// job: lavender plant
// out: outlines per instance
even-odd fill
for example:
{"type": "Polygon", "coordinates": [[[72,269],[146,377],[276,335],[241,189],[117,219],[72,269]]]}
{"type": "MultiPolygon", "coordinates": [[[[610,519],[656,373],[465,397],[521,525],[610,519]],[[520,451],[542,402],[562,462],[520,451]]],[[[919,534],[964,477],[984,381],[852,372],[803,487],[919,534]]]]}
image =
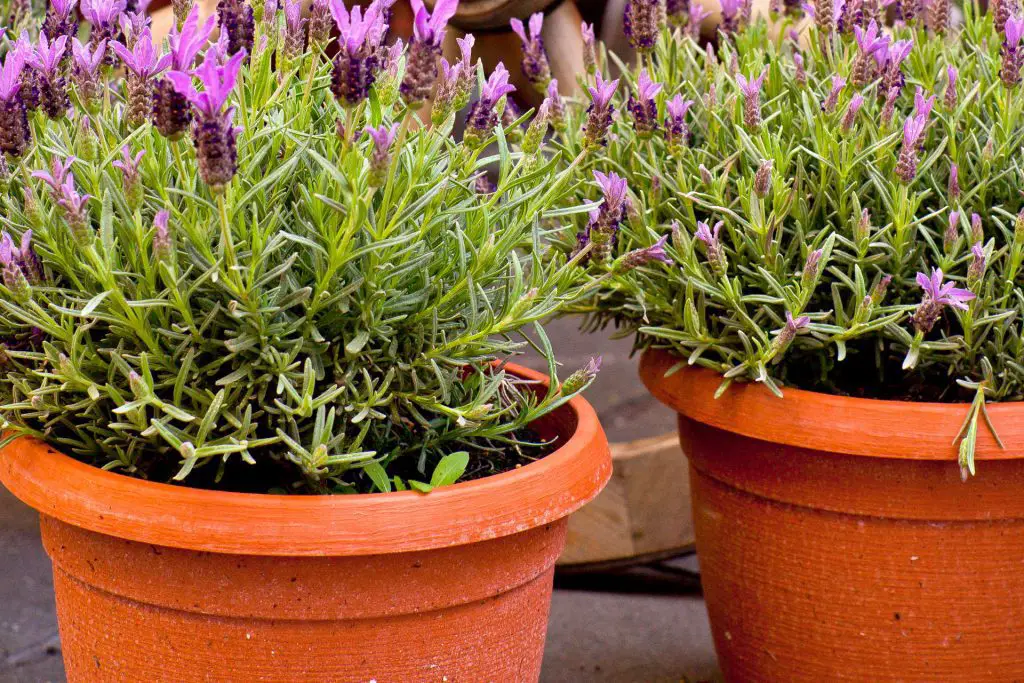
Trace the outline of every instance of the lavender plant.
{"type": "Polygon", "coordinates": [[[636,336],[636,348],[667,348],[681,356],[680,365],[701,365],[723,374],[721,392],[736,380],[758,381],[780,395],[783,385],[865,397],[971,402],[961,446],[961,464],[973,472],[973,440],[986,400],[1013,401],[1024,398],[1022,261],[1024,257],[1022,68],[1024,20],[1012,14],[997,29],[994,18],[967,2],[962,25],[953,27],[941,10],[937,25],[908,10],[891,26],[876,11],[851,11],[830,1],[809,6],[775,5],[779,39],[770,38],[766,21],[747,22],[740,2],[723,2],[723,21],[715,45],[697,45],[680,9],[676,11],[678,28],[661,27],[657,44],[632,68],[623,65],[618,87],[597,74],[584,80],[592,96],[567,112],[568,124],[558,139],[569,157],[586,152],[581,171],[599,171],[574,201],[592,201],[593,213],[563,234],[559,249],[565,254],[586,252],[589,269],[604,280],[597,297],[575,307],[595,328],[611,323],[636,336]],[[665,256],[628,270],[621,268],[625,254],[653,248],[665,256]]]}
{"type": "Polygon", "coordinates": [[[585,388],[597,370],[593,364],[559,381],[552,351],[539,322],[588,290],[576,258],[541,258],[550,224],[587,208],[570,205],[575,165],[557,171],[558,156],[535,139],[529,154],[510,145],[500,118],[510,86],[502,66],[489,79],[470,61],[468,40],[446,116],[427,126],[410,109],[436,76],[445,7],[419,19],[411,57],[401,46],[385,48],[387,4],[349,9],[336,0],[329,7],[341,35],[335,60],[326,58],[323,41],[291,36],[268,49],[277,31],[304,31],[291,6],[250,26],[243,0],[224,8],[219,42],[208,44],[213,23],[200,24],[195,8],[170,34],[168,48],[154,44],[145,22],[116,34],[123,7],[112,0],[86,0],[96,24],[87,38],[26,38],[7,52],[0,67],[0,147],[5,165],[0,192],[0,415],[6,435],[33,434],[87,462],[138,477],[204,486],[325,493],[420,489],[499,471],[545,453],[528,426],[585,388]],[[506,372],[503,361],[532,344],[547,356],[552,380],[546,392],[506,372]],[[477,82],[483,90],[466,143],[452,135],[455,118],[477,82]],[[41,77],[60,106],[29,106],[27,90],[41,77]],[[490,169],[497,182],[485,195],[479,181],[490,169]],[[125,68],[118,72],[102,65],[111,56],[125,68]]]}

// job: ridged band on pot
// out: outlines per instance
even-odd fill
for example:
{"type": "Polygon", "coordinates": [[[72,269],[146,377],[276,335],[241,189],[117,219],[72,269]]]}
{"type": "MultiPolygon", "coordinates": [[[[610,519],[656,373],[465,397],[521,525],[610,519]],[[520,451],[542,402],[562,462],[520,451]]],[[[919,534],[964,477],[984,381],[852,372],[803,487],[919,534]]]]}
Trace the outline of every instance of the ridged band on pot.
{"type": "Polygon", "coordinates": [[[965,404],[932,404],[848,398],[785,388],[781,400],[761,385],[733,383],[719,399],[713,399],[722,377],[707,369],[685,368],[665,377],[679,360],[664,351],[647,351],[641,360],[640,377],[655,396],[678,412],[681,443],[690,460],[694,516],[704,592],[721,667],[728,681],[864,681],[1024,680],[1024,658],[1020,654],[1024,618],[1024,404],[990,405],[989,412],[1006,450],[982,427],[978,440],[976,476],[961,482],[954,439],[968,411],[965,404]]]}
{"type": "MultiPolygon", "coordinates": [[[[607,442],[591,406],[578,397],[534,426],[543,437],[559,436],[562,446],[544,458],[516,470],[422,494],[411,492],[349,496],[282,496],[205,491],[136,480],[82,464],[32,439],[19,439],[0,452],[0,479],[14,494],[41,512],[44,544],[53,561],[62,647],[69,681],[255,680],[274,681],[382,681],[492,680],[528,681],[538,679],[555,562],[564,544],[567,515],[595,496],[611,476],[607,442]]],[[[516,375],[540,380],[539,374],[511,365],[516,375]]]]}

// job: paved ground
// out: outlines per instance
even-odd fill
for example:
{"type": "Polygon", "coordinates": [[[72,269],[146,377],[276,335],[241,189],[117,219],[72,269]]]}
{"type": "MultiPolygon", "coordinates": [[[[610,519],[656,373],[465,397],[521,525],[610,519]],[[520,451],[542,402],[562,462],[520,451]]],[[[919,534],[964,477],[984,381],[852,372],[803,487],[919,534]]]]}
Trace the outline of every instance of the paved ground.
{"type": "MultiPolygon", "coordinates": [[[[717,671],[704,605],[685,573],[666,580],[664,574],[655,577],[636,570],[614,581],[602,581],[602,588],[630,589],[630,593],[559,588],[554,596],[542,683],[669,683],[717,680],[717,671]]],[[[64,681],[54,617],[50,565],[39,543],[35,515],[0,487],[0,683],[38,683],[64,681]]],[[[611,440],[629,440],[673,430],[672,414],[652,400],[636,378],[635,359],[629,359],[630,342],[609,340],[606,335],[581,335],[572,321],[559,321],[547,329],[559,356],[568,370],[581,366],[591,354],[604,356],[604,370],[587,395],[597,408],[611,440]]],[[[677,569],[696,569],[696,558],[685,558],[670,564],[677,569]]],[[[578,579],[567,579],[564,583],[580,583],[578,579]]]]}

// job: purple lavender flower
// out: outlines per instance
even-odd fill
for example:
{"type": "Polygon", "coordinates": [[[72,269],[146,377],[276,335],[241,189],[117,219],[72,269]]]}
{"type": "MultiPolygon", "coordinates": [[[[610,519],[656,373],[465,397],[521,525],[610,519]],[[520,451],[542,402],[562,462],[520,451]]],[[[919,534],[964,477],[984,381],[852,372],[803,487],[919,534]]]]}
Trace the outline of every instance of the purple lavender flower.
{"type": "Polygon", "coordinates": [[[1019,9],[1017,0],[994,0],[989,6],[993,16],[995,29],[997,33],[1003,33],[1007,21],[1018,14],[1019,9]]]}
{"type": "Polygon", "coordinates": [[[674,263],[668,255],[665,248],[668,239],[668,235],[664,235],[649,247],[635,249],[627,253],[620,258],[614,269],[619,274],[627,272],[655,261],[670,264],[674,263]]]}
{"type": "Polygon", "coordinates": [[[55,38],[63,36],[70,40],[77,34],[79,25],[76,12],[77,0],[51,0],[40,32],[55,38]]]}
{"type": "Polygon", "coordinates": [[[644,53],[652,50],[659,35],[664,18],[663,8],[659,0],[626,0],[623,19],[623,26],[624,32],[631,46],[639,52],[644,53]]]}
{"type": "Polygon", "coordinates": [[[901,92],[905,81],[901,66],[904,61],[913,49],[913,40],[903,40],[896,42],[884,49],[879,49],[874,52],[874,56],[882,72],[882,90],[886,92],[895,87],[901,92]]]}
{"type": "Polygon", "coordinates": [[[224,65],[219,65],[214,51],[208,51],[203,63],[195,72],[203,84],[204,92],[198,92],[192,81],[191,75],[181,71],[171,71],[167,75],[175,89],[193,104],[197,117],[193,130],[193,139],[196,146],[200,175],[213,192],[220,192],[233,178],[237,169],[237,157],[236,138],[239,131],[232,123],[234,108],[223,109],[236,83],[239,71],[246,56],[244,51],[235,53],[224,65]]]}
{"type": "Polygon", "coordinates": [[[418,107],[428,98],[437,76],[438,61],[441,53],[441,45],[445,32],[445,26],[457,10],[458,0],[437,0],[432,13],[427,10],[421,0],[411,0],[415,16],[413,36],[410,42],[407,57],[405,74],[399,89],[404,101],[411,106],[418,107]]]}
{"type": "Polygon", "coordinates": [[[373,147],[370,157],[370,173],[369,182],[372,187],[381,187],[386,180],[391,163],[391,148],[396,138],[397,124],[386,125],[382,124],[378,128],[366,126],[365,131],[372,141],[373,147]]]}
{"type": "Polygon", "coordinates": [[[136,127],[147,121],[153,111],[153,99],[154,85],[153,78],[169,68],[173,61],[173,54],[169,53],[159,57],[153,45],[150,29],[146,28],[140,34],[131,50],[116,40],[111,44],[111,48],[123,63],[128,71],[126,82],[127,99],[126,118],[129,127],[136,127]]]}
{"type": "Polygon", "coordinates": [[[951,211],[948,218],[947,227],[943,237],[943,247],[946,254],[952,254],[954,251],[959,241],[959,231],[960,213],[957,211],[951,211]]]}
{"type": "Polygon", "coordinates": [[[221,30],[227,35],[227,54],[232,55],[244,50],[247,54],[252,52],[254,44],[255,26],[253,8],[244,0],[220,0],[217,6],[217,13],[221,30]]]}
{"type": "Polygon", "coordinates": [[[547,132],[550,115],[549,112],[551,102],[549,98],[545,98],[537,110],[529,126],[520,147],[524,153],[530,155],[535,155],[539,149],[547,132]]]}
{"type": "MultiPolygon", "coordinates": [[[[126,4],[125,0],[81,0],[80,7],[82,14],[92,25],[89,42],[92,49],[96,50],[98,45],[104,41],[108,48],[118,36],[119,28],[119,16],[125,10],[126,4]]],[[[112,67],[116,64],[116,57],[111,50],[107,50],[104,57],[104,65],[112,67]]]]}
{"type": "Polygon", "coordinates": [[[858,46],[858,53],[851,70],[851,81],[854,86],[860,88],[875,80],[878,67],[875,56],[878,52],[887,50],[889,43],[889,36],[881,35],[878,25],[873,19],[865,30],[855,25],[854,30],[855,39],[858,46]]]}
{"type": "Polygon", "coordinates": [[[700,37],[700,32],[703,21],[711,15],[711,12],[706,10],[703,5],[699,0],[689,0],[688,11],[688,17],[686,27],[686,32],[694,41],[698,41],[700,37]]]}
{"type": "Polygon", "coordinates": [[[895,103],[900,94],[900,89],[896,87],[892,87],[887,91],[884,105],[881,114],[881,120],[883,127],[888,127],[892,121],[895,111],[895,103]]]}
{"type": "Polygon", "coordinates": [[[20,270],[29,284],[40,284],[44,278],[42,263],[32,245],[33,230],[26,230],[22,235],[18,247],[8,232],[0,233],[0,265],[5,266],[12,265],[20,270]]]}
{"type": "Polygon", "coordinates": [[[565,120],[565,108],[563,100],[559,92],[557,79],[552,79],[548,86],[547,93],[545,100],[547,104],[547,120],[555,130],[561,131],[565,129],[566,125],[565,120]]]}
{"type": "Polygon", "coordinates": [[[837,31],[841,34],[848,34],[854,29],[864,23],[864,17],[863,4],[862,0],[846,0],[841,2],[837,0],[836,5],[836,14],[838,18],[836,25],[837,31]]]}
{"type": "MultiPolygon", "coordinates": [[[[136,42],[141,36],[144,31],[150,28],[151,22],[151,17],[144,11],[132,11],[130,9],[119,16],[118,23],[121,30],[121,34],[124,38],[123,42],[130,50],[134,48],[136,42]]],[[[143,4],[148,5],[150,0],[145,0],[143,4]]]]}
{"type": "Polygon", "coordinates": [[[590,212],[590,219],[583,236],[577,235],[578,242],[588,243],[593,246],[588,258],[600,263],[608,261],[616,244],[619,225],[625,214],[627,198],[627,184],[625,179],[612,172],[607,175],[599,171],[594,171],[594,176],[601,189],[603,198],[599,206],[590,212]]]}
{"type": "Polygon", "coordinates": [[[112,162],[112,166],[120,170],[122,174],[123,188],[129,205],[133,210],[141,204],[143,189],[140,180],[139,166],[146,150],[142,149],[132,157],[129,145],[124,145],[121,151],[121,159],[112,162]]]}
{"type": "Polygon", "coordinates": [[[38,43],[33,46],[32,52],[26,56],[26,60],[35,70],[35,85],[38,89],[39,105],[52,120],[63,117],[70,105],[66,80],[63,75],[62,62],[66,49],[67,37],[62,35],[52,42],[49,42],[45,33],[40,33],[38,43]]]}
{"type": "Polygon", "coordinates": [[[935,103],[936,99],[935,95],[925,98],[923,89],[919,86],[915,89],[915,115],[920,116],[926,119],[929,117],[935,103]]]}
{"type": "Polygon", "coordinates": [[[31,138],[25,103],[20,95],[22,84],[21,80],[25,64],[25,56],[22,50],[15,49],[7,52],[0,70],[0,153],[5,153],[16,157],[26,153],[31,138]]]}
{"type": "Polygon", "coordinates": [[[832,76],[831,81],[831,88],[829,94],[821,105],[821,109],[826,113],[832,113],[835,109],[838,103],[839,96],[846,83],[846,79],[837,74],[832,76]]]}
{"type": "Polygon", "coordinates": [[[98,110],[100,102],[101,88],[100,68],[104,62],[104,58],[107,53],[105,41],[101,41],[90,50],[89,44],[83,46],[76,37],[72,43],[72,76],[77,89],[78,98],[86,109],[94,112],[98,110]]]}
{"type": "Polygon", "coordinates": [[[473,148],[480,146],[499,122],[495,107],[503,97],[514,91],[515,87],[508,83],[509,73],[500,61],[482,87],[479,99],[473,105],[468,114],[463,139],[464,143],[473,148]]]}
{"type": "Polygon", "coordinates": [[[309,21],[308,38],[310,44],[325,47],[330,39],[333,24],[330,9],[330,0],[313,0],[309,21]]]}
{"type": "Polygon", "coordinates": [[[843,117],[841,125],[842,130],[846,132],[850,130],[855,122],[858,113],[864,103],[864,98],[860,93],[856,93],[851,100],[843,117]]]}
{"type": "Polygon", "coordinates": [[[895,169],[895,173],[900,180],[907,184],[911,183],[916,176],[918,160],[918,145],[922,141],[924,131],[927,125],[927,114],[917,114],[906,119],[904,126],[903,144],[895,169]]]}
{"type": "Polygon", "coordinates": [[[917,309],[911,318],[911,323],[917,332],[921,334],[926,334],[931,331],[941,314],[943,310],[947,306],[961,310],[968,310],[967,302],[974,299],[975,295],[968,290],[956,288],[954,282],[950,281],[943,283],[943,271],[935,267],[930,277],[924,273],[918,271],[916,281],[923,291],[923,298],[917,309]]]}
{"type": "Polygon", "coordinates": [[[9,245],[11,241],[9,236],[5,231],[0,238],[0,281],[9,292],[14,300],[22,304],[26,303],[31,299],[32,291],[28,278],[15,259],[9,245]]]}
{"type": "Polygon", "coordinates": [[[748,80],[743,74],[736,74],[736,81],[744,98],[744,123],[750,130],[757,130],[761,124],[760,101],[760,93],[768,71],[766,66],[759,76],[748,80]]]}
{"type": "Polygon", "coordinates": [[[173,255],[173,243],[169,228],[169,211],[165,210],[160,210],[154,217],[154,235],[152,245],[153,256],[155,261],[160,262],[169,262],[173,255]]]}
{"type": "Polygon", "coordinates": [[[944,105],[948,111],[953,111],[957,107],[958,101],[957,87],[958,71],[955,66],[949,65],[947,68],[947,83],[944,95],[944,105]]]}
{"type": "Polygon", "coordinates": [[[981,242],[977,242],[971,247],[972,260],[968,268],[967,279],[968,286],[972,288],[976,286],[983,278],[986,266],[986,254],[981,242]]]}
{"type": "Polygon", "coordinates": [[[560,393],[564,396],[570,396],[580,391],[590,384],[600,371],[602,363],[602,356],[590,357],[584,367],[571,374],[559,387],[560,393]]]}
{"type": "Polygon", "coordinates": [[[981,216],[977,213],[972,213],[971,220],[971,232],[972,240],[976,242],[984,240],[984,235],[981,216]]]}
{"type": "Polygon", "coordinates": [[[806,85],[807,79],[803,56],[798,52],[794,52],[793,56],[793,60],[795,68],[795,80],[801,86],[806,85]]]}
{"type": "Polygon", "coordinates": [[[775,362],[779,361],[782,355],[800,331],[806,329],[810,323],[810,318],[807,316],[801,316],[795,319],[788,310],[785,313],[785,322],[783,327],[779,331],[776,337],[773,341],[771,349],[771,356],[775,362]]]}
{"type": "Polygon", "coordinates": [[[1018,17],[1011,17],[1006,22],[1004,30],[1004,40],[1002,44],[1002,64],[1000,72],[1000,78],[1008,89],[1015,89],[1021,82],[1020,68],[1024,62],[1024,52],[1020,47],[1021,38],[1024,37],[1024,18],[1018,17]]]}
{"type": "Polygon", "coordinates": [[[681,94],[677,94],[666,103],[667,118],[665,124],[666,141],[670,154],[678,154],[684,147],[689,145],[690,137],[690,131],[685,120],[687,112],[694,102],[693,100],[684,100],[681,94]]]}
{"type": "Polygon", "coordinates": [[[458,64],[459,76],[454,104],[456,109],[460,110],[469,104],[471,94],[476,82],[476,71],[471,55],[475,42],[475,38],[471,33],[455,40],[460,50],[460,60],[458,64]]]}
{"type": "Polygon", "coordinates": [[[961,193],[958,178],[958,165],[951,162],[948,185],[948,193],[951,199],[954,200],[958,199],[961,193]]]}
{"type": "Polygon", "coordinates": [[[353,106],[366,99],[375,80],[380,63],[378,35],[383,35],[382,26],[386,26],[381,3],[377,0],[371,3],[363,14],[361,6],[354,6],[350,13],[342,0],[331,0],[330,8],[340,33],[338,40],[339,50],[334,59],[331,88],[332,92],[343,106],[353,106]]]}
{"type": "Polygon", "coordinates": [[[303,16],[302,0],[284,0],[284,10],[285,22],[282,54],[286,60],[295,60],[303,54],[306,36],[305,29],[306,20],[303,16]]]}
{"type": "Polygon", "coordinates": [[[84,246],[90,243],[93,236],[90,226],[86,205],[91,196],[79,194],[76,188],[73,174],[70,169],[75,157],[70,157],[62,162],[55,157],[52,162],[52,174],[44,171],[35,171],[31,175],[44,181],[50,186],[54,199],[62,211],[75,243],[80,246],[84,246]]]}
{"type": "Polygon", "coordinates": [[[597,57],[596,38],[593,25],[582,21],[581,30],[584,46],[583,60],[585,68],[588,74],[596,73],[597,67],[597,57]]]}
{"type": "Polygon", "coordinates": [[[721,14],[721,20],[720,29],[727,35],[732,35],[738,30],[742,0],[720,0],[721,14]]]}
{"type": "Polygon", "coordinates": [[[761,198],[765,197],[771,189],[771,184],[773,165],[773,160],[764,159],[762,160],[754,177],[753,186],[754,192],[761,198]]]}
{"type": "Polygon", "coordinates": [[[706,258],[713,271],[719,274],[725,273],[727,265],[724,249],[720,239],[720,232],[725,222],[718,220],[713,229],[705,222],[699,221],[695,233],[695,237],[705,245],[706,258]]]}
{"type": "Polygon", "coordinates": [[[585,146],[591,150],[605,146],[608,132],[612,123],[612,117],[614,110],[611,100],[619,81],[616,79],[606,83],[601,74],[595,73],[595,86],[587,86],[592,102],[587,110],[587,118],[583,127],[585,146]]]}
{"type": "Polygon", "coordinates": [[[550,68],[544,47],[542,35],[543,13],[538,12],[530,16],[528,25],[529,33],[525,29],[522,21],[514,17],[510,22],[510,26],[519,38],[522,44],[522,60],[521,64],[523,72],[532,85],[541,93],[545,92],[547,85],[551,78],[550,68]]]}
{"type": "Polygon", "coordinates": [[[440,61],[441,73],[435,93],[431,111],[431,119],[435,126],[440,125],[455,111],[454,103],[458,93],[461,74],[460,64],[458,62],[452,65],[443,56],[440,61]]]}
{"type": "MultiPolygon", "coordinates": [[[[192,120],[191,106],[186,96],[177,91],[169,78],[162,77],[157,80],[154,90],[152,114],[155,127],[166,139],[177,140],[183,136],[192,120]]],[[[198,6],[194,6],[180,28],[172,26],[167,38],[170,51],[171,68],[175,71],[185,73],[191,71],[197,54],[207,43],[216,22],[216,17],[211,16],[200,28],[198,6]]]]}
{"type": "Polygon", "coordinates": [[[636,90],[636,96],[631,95],[626,106],[632,115],[635,132],[643,140],[651,137],[657,128],[657,118],[658,108],[655,98],[662,89],[663,85],[652,81],[646,69],[639,74],[636,90]]]}
{"type": "Polygon", "coordinates": [[[927,23],[933,32],[940,35],[947,31],[949,24],[949,12],[950,14],[949,0],[930,0],[930,5],[928,5],[927,23]]]}

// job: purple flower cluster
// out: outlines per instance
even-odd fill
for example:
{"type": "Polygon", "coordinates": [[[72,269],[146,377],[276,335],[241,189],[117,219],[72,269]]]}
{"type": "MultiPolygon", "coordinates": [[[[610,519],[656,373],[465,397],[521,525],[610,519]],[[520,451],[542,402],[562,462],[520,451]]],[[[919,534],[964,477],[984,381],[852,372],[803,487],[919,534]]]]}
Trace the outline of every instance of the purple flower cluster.
{"type": "Polygon", "coordinates": [[[233,125],[234,107],[223,109],[237,81],[238,73],[247,54],[243,51],[235,53],[225,64],[221,65],[214,50],[209,50],[202,64],[195,72],[205,88],[201,93],[195,88],[191,73],[180,71],[171,71],[167,75],[176,91],[187,98],[193,105],[196,115],[192,133],[198,159],[200,176],[213,192],[221,191],[233,178],[237,169],[237,157],[236,138],[240,130],[233,125]]]}
{"type": "Polygon", "coordinates": [[[1024,53],[1020,46],[1021,39],[1024,35],[1024,18],[1012,17],[1006,21],[1004,29],[1004,40],[1001,47],[1002,55],[1002,65],[1000,71],[1000,77],[1006,87],[1010,89],[1016,88],[1021,83],[1021,68],[1024,63],[1024,53]]]}
{"type": "Polygon", "coordinates": [[[903,143],[894,172],[900,180],[908,185],[916,178],[919,146],[923,143],[923,137],[935,99],[934,95],[926,99],[919,88],[916,94],[915,113],[905,120],[903,131],[903,143]]]}
{"type": "Polygon", "coordinates": [[[639,138],[644,139],[650,138],[656,130],[658,126],[657,116],[658,108],[655,98],[662,89],[663,85],[652,81],[646,69],[639,74],[635,95],[631,95],[626,106],[632,115],[634,128],[639,138]]]}
{"type": "MultiPolygon", "coordinates": [[[[90,47],[95,51],[102,42],[109,48],[119,36],[119,18],[126,6],[125,0],[81,0],[80,7],[82,14],[92,26],[89,38],[90,47]]],[[[104,65],[112,67],[116,65],[116,55],[109,49],[104,54],[104,65]]]]}
{"type": "Polygon", "coordinates": [[[593,25],[582,21],[581,28],[581,33],[583,40],[583,56],[584,66],[588,74],[594,73],[597,69],[597,52],[595,31],[593,25]]]}
{"type": "Polygon", "coordinates": [[[100,103],[101,89],[100,70],[103,65],[106,52],[106,42],[102,41],[94,45],[90,42],[84,46],[76,37],[72,43],[72,77],[77,87],[78,96],[83,106],[88,110],[94,112],[98,110],[100,103]]]}
{"type": "Polygon", "coordinates": [[[648,264],[657,261],[668,264],[674,263],[668,255],[665,248],[668,239],[668,235],[664,235],[658,239],[655,243],[648,247],[635,249],[623,255],[616,264],[615,271],[620,274],[648,264]]]}
{"type": "Polygon", "coordinates": [[[913,40],[902,40],[878,49],[873,53],[882,75],[882,91],[887,93],[894,87],[901,93],[905,80],[901,67],[902,63],[909,55],[913,49],[913,40]]]}
{"type": "Polygon", "coordinates": [[[500,61],[482,87],[479,98],[473,105],[468,114],[463,139],[464,143],[472,147],[479,147],[489,136],[491,132],[499,122],[498,114],[495,109],[501,99],[515,90],[514,86],[508,83],[509,73],[500,61]]]}
{"type": "Polygon", "coordinates": [[[522,69],[528,80],[538,91],[543,93],[551,79],[551,74],[542,36],[543,13],[538,12],[530,16],[528,23],[528,34],[521,20],[513,18],[510,22],[510,26],[519,38],[522,44],[522,69]]]}
{"type": "Polygon", "coordinates": [[[748,79],[741,74],[736,74],[736,80],[744,99],[744,123],[751,130],[757,130],[761,124],[760,97],[762,87],[768,72],[766,67],[758,77],[748,79]]]}
{"type": "Polygon", "coordinates": [[[826,113],[832,113],[836,108],[838,104],[838,99],[842,90],[846,85],[846,79],[836,73],[831,79],[831,88],[828,95],[821,105],[821,109],[826,113]]]}
{"type": "Polygon", "coordinates": [[[876,78],[879,67],[875,57],[879,51],[887,51],[889,44],[889,36],[881,35],[879,26],[873,19],[865,30],[858,26],[853,28],[858,51],[851,70],[851,81],[854,86],[860,88],[871,82],[876,78]]]}
{"type": "Polygon", "coordinates": [[[2,271],[2,282],[16,300],[26,302],[31,296],[31,286],[42,282],[44,277],[42,264],[32,245],[33,231],[27,230],[22,235],[18,245],[7,231],[0,234],[0,271],[2,271]]]}
{"type": "Polygon", "coordinates": [[[432,120],[435,125],[439,125],[446,120],[451,113],[462,109],[468,103],[475,77],[475,71],[470,54],[475,41],[473,34],[468,34],[464,37],[456,40],[460,49],[461,59],[452,66],[445,58],[441,58],[441,75],[435,95],[431,115],[432,120]]]}
{"type": "Polygon", "coordinates": [[[153,44],[150,29],[146,27],[137,38],[132,49],[115,40],[110,47],[120,59],[127,70],[126,87],[127,100],[126,119],[129,126],[137,127],[149,119],[153,110],[154,77],[171,67],[173,60],[173,54],[169,53],[159,57],[153,44]]]}
{"type": "MultiPolygon", "coordinates": [[[[176,89],[169,78],[163,77],[156,82],[153,94],[153,122],[160,134],[171,140],[177,140],[183,136],[192,120],[191,106],[187,97],[176,89]]],[[[191,71],[197,55],[206,44],[217,20],[211,16],[200,28],[198,6],[193,8],[179,30],[177,26],[172,27],[167,38],[170,51],[170,68],[177,72],[186,73],[191,71]]]]}
{"type": "Polygon", "coordinates": [[[698,0],[689,0],[688,13],[686,28],[687,34],[695,41],[700,40],[700,32],[703,21],[711,15],[711,12],[705,9],[702,3],[698,0]]]}
{"type": "Polygon", "coordinates": [[[124,145],[121,151],[121,159],[112,162],[112,166],[118,169],[122,175],[124,193],[129,205],[133,210],[141,204],[143,189],[140,180],[139,166],[145,154],[145,149],[139,151],[132,157],[129,145],[124,145]]]}
{"type": "Polygon", "coordinates": [[[387,30],[384,5],[379,0],[375,0],[367,8],[364,15],[361,7],[355,6],[349,11],[342,0],[331,0],[330,9],[339,30],[338,51],[334,59],[331,87],[332,93],[343,106],[353,106],[365,100],[376,78],[380,63],[380,44],[387,30]]]}
{"type": "Polygon", "coordinates": [[[388,125],[383,124],[377,127],[368,127],[364,130],[372,141],[372,150],[370,154],[370,170],[369,181],[371,186],[376,187],[382,186],[386,180],[391,161],[391,148],[396,138],[397,124],[388,125]]]}
{"type": "Polygon", "coordinates": [[[420,106],[428,98],[436,80],[441,47],[447,23],[457,10],[459,0],[437,0],[432,13],[427,10],[421,0],[411,0],[414,12],[414,28],[406,60],[406,69],[400,88],[403,100],[410,106],[420,106]]]}
{"type": "Polygon", "coordinates": [[[618,78],[606,83],[600,73],[595,73],[595,85],[587,87],[592,101],[587,111],[587,117],[583,127],[583,131],[585,146],[591,149],[595,149],[606,145],[608,132],[611,126],[614,109],[611,101],[618,84],[618,78]]]}
{"type": "Polygon", "coordinates": [[[624,32],[631,46],[638,51],[642,53],[652,50],[659,34],[664,17],[664,12],[659,0],[626,0],[623,19],[623,26],[624,32]]]}
{"type": "Polygon", "coordinates": [[[699,221],[695,233],[695,237],[704,244],[707,261],[715,273],[720,274],[725,273],[727,266],[726,256],[720,237],[721,230],[724,225],[724,221],[718,221],[712,229],[706,222],[699,221]]]}
{"type": "Polygon", "coordinates": [[[955,283],[951,281],[943,282],[943,271],[935,267],[930,277],[924,273],[917,273],[916,280],[923,291],[923,298],[917,309],[910,320],[912,325],[919,334],[926,334],[931,331],[946,306],[961,310],[968,310],[967,302],[974,299],[975,295],[968,290],[955,287],[955,283]]]}
{"type": "Polygon", "coordinates": [[[221,30],[227,35],[227,54],[233,55],[243,51],[251,55],[254,45],[255,25],[253,9],[246,0],[220,0],[217,6],[217,13],[221,30]]]}
{"type": "Polygon", "coordinates": [[[27,151],[31,136],[27,115],[27,108],[21,95],[22,79],[25,63],[25,56],[22,50],[15,49],[8,51],[0,68],[0,154],[6,154],[17,157],[22,155],[27,151]]]}
{"type": "Polygon", "coordinates": [[[54,39],[63,36],[70,40],[77,35],[79,26],[76,9],[77,0],[51,0],[48,7],[40,33],[44,33],[54,39]]]}
{"type": "Polygon", "coordinates": [[[595,170],[594,175],[602,192],[602,200],[598,207],[589,212],[590,219],[584,231],[577,235],[578,250],[590,243],[591,247],[589,259],[601,263],[607,262],[611,256],[617,241],[619,225],[625,214],[627,199],[627,184],[625,179],[613,172],[606,174],[595,170]]]}
{"type": "Polygon", "coordinates": [[[91,195],[80,195],[76,188],[73,174],[70,170],[75,158],[71,156],[62,162],[56,156],[52,161],[51,172],[41,171],[32,172],[32,177],[43,180],[50,188],[53,199],[61,209],[76,245],[85,246],[91,242],[93,234],[90,228],[90,221],[86,206],[91,195]]]}
{"type": "Polygon", "coordinates": [[[665,132],[668,149],[670,154],[675,155],[679,154],[683,148],[690,144],[690,131],[685,119],[687,112],[694,102],[693,100],[684,100],[681,94],[677,94],[666,103],[666,111],[665,132]]]}
{"type": "Polygon", "coordinates": [[[38,41],[26,56],[27,63],[33,68],[35,79],[34,85],[37,89],[38,104],[51,120],[63,117],[70,106],[70,101],[67,90],[67,84],[62,66],[67,44],[67,37],[62,35],[52,42],[48,41],[46,33],[40,33],[38,41]]]}

